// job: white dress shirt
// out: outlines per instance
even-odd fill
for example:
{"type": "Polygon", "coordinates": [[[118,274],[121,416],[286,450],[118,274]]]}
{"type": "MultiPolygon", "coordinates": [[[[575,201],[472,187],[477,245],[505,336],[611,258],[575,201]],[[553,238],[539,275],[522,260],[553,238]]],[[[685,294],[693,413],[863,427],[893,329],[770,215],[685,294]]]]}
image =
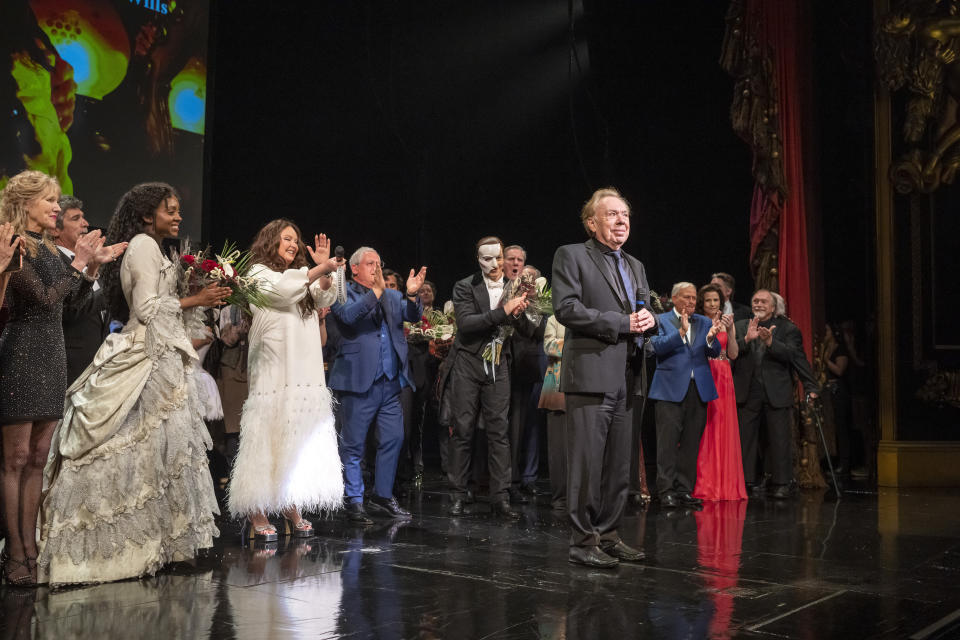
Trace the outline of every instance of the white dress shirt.
{"type": "Polygon", "coordinates": [[[498,306],[504,290],[505,280],[502,275],[498,281],[492,281],[484,276],[484,281],[487,289],[490,302],[490,309],[494,311],[498,306]]]}

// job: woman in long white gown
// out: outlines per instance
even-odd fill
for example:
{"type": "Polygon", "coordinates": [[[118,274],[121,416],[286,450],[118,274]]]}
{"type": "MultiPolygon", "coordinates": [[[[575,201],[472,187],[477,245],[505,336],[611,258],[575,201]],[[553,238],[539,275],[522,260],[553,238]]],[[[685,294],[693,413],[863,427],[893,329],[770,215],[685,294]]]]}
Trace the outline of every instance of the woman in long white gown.
{"type": "Polygon", "coordinates": [[[41,527],[40,578],[51,585],[102,582],[152,574],[168,562],[192,559],[198,549],[209,547],[218,532],[212,515],[218,512],[205,453],[212,446],[203,418],[193,368],[200,365],[184,326],[184,310],[216,305],[229,295],[230,289],[213,285],[181,300],[177,294],[178,269],[161,253],[160,242],[179,233],[179,199],[173,188],[161,182],[137,185],[123,196],[109,226],[108,238],[131,242],[121,262],[104,273],[105,287],[113,318],[127,321],[121,333],[109,335],[90,365],[67,390],[63,421],[56,427],[45,474],[41,527]]]}
{"type": "Polygon", "coordinates": [[[314,247],[304,246],[298,227],[290,220],[272,220],[260,230],[251,249],[253,266],[248,275],[259,280],[269,300],[268,307],[252,309],[253,317],[249,331],[249,394],[242,411],[239,448],[228,489],[228,508],[233,515],[248,517],[247,536],[263,541],[275,540],[277,533],[266,514],[279,513],[286,519],[286,533],[297,536],[312,536],[313,525],[301,516],[301,510],[335,509],[342,505],[343,479],[332,410],[331,394],[325,383],[318,309],[332,304],[336,296],[339,260],[330,258],[330,242],[323,234],[314,237],[314,247]],[[305,255],[308,251],[316,266],[308,268],[305,255]]]}

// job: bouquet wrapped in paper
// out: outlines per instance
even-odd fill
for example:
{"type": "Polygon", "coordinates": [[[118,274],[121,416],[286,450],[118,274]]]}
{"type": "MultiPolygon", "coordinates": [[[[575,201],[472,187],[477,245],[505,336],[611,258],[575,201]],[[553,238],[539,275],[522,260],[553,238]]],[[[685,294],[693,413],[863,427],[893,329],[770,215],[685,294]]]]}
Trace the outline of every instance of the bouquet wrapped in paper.
{"type": "MultiPolygon", "coordinates": [[[[552,300],[552,289],[548,287],[546,278],[541,277],[535,278],[530,273],[522,273],[519,277],[513,280],[502,295],[499,303],[501,307],[510,300],[525,295],[530,303],[523,312],[531,322],[538,325],[544,316],[552,315],[553,311],[552,300]]],[[[504,342],[515,332],[512,325],[504,324],[498,328],[496,336],[484,349],[482,356],[482,360],[495,364],[499,364],[504,342]]]]}
{"type": "Polygon", "coordinates": [[[179,285],[181,295],[185,295],[215,283],[230,288],[232,292],[224,304],[235,305],[245,313],[251,315],[250,306],[262,308],[268,305],[262,282],[257,279],[246,277],[250,267],[251,253],[237,250],[235,244],[227,242],[219,254],[212,253],[209,247],[200,252],[192,253],[188,250],[178,257],[177,262],[181,275],[179,285]]]}
{"type": "Polygon", "coordinates": [[[456,326],[453,314],[446,314],[442,311],[435,309],[431,309],[424,314],[418,323],[404,322],[404,333],[408,342],[412,343],[425,342],[433,340],[449,341],[453,339],[456,333],[456,326]]]}

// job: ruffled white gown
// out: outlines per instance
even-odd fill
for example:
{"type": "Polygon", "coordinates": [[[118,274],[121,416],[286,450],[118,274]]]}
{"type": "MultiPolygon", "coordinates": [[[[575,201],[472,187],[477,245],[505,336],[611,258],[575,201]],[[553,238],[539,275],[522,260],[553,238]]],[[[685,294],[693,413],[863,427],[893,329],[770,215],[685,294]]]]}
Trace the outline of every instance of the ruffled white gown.
{"type": "Polygon", "coordinates": [[[333,415],[331,394],[325,383],[319,317],[315,312],[304,319],[297,304],[309,290],[318,308],[331,305],[335,301],[337,283],[333,282],[327,290],[321,290],[319,280],[308,286],[307,267],[278,272],[256,263],[247,275],[260,279],[269,300],[269,307],[262,309],[252,308],[253,316],[248,336],[249,352],[248,368],[249,394],[242,411],[239,446],[228,488],[228,507],[231,514],[242,517],[256,512],[279,513],[294,506],[306,511],[338,508],[342,503],[343,479],[333,415]]]}
{"type": "Polygon", "coordinates": [[[198,549],[211,546],[213,537],[219,535],[213,516],[218,510],[205,453],[212,445],[203,417],[193,368],[200,366],[187,334],[177,295],[177,271],[152,238],[143,234],[132,238],[122,264],[120,278],[131,316],[121,333],[108,336],[94,360],[67,391],[63,420],[55,430],[45,474],[41,523],[40,578],[53,585],[110,581],[152,574],[168,562],[192,559],[198,549]]]}

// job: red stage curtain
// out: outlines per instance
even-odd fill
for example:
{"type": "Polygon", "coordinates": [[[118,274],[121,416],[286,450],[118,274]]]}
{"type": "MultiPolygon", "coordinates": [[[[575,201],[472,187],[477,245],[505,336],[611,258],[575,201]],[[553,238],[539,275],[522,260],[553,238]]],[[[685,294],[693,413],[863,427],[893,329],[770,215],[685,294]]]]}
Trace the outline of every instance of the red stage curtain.
{"type": "MultiPolygon", "coordinates": [[[[802,107],[805,103],[801,93],[807,85],[804,80],[809,69],[808,11],[801,0],[751,1],[748,12],[758,12],[758,41],[772,56],[782,147],[783,173],[789,194],[781,203],[777,203],[778,195],[774,192],[766,193],[764,197],[754,197],[751,215],[751,222],[764,220],[767,207],[776,206],[780,207],[778,269],[780,293],[787,302],[788,314],[804,335],[804,348],[809,360],[812,352],[812,328],[811,290],[808,250],[806,207],[804,194],[805,180],[803,162],[804,139],[802,107]]],[[[751,226],[752,236],[759,230],[751,226]]]]}

